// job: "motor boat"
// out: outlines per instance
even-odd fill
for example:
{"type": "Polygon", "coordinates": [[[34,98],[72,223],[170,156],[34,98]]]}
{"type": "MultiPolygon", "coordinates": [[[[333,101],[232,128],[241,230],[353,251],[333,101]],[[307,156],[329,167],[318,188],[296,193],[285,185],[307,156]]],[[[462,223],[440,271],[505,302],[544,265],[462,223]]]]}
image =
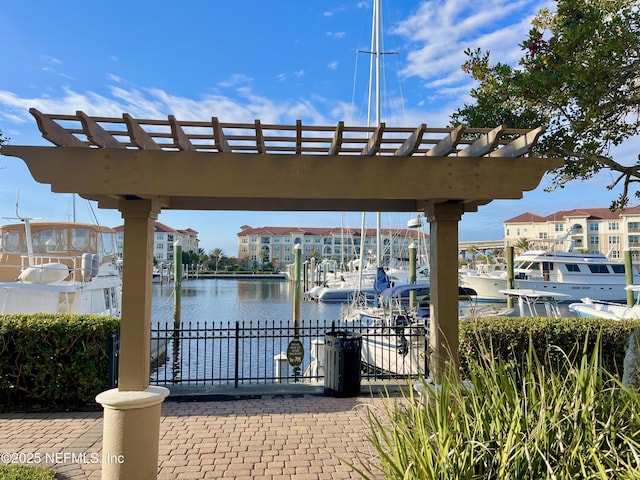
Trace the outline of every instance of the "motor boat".
{"type": "Polygon", "coordinates": [[[0,314],[26,313],[63,313],[120,316],[121,310],[122,280],[116,249],[116,232],[110,228],[92,224],[72,222],[32,222],[28,219],[22,219],[22,223],[0,226],[0,314]]]}

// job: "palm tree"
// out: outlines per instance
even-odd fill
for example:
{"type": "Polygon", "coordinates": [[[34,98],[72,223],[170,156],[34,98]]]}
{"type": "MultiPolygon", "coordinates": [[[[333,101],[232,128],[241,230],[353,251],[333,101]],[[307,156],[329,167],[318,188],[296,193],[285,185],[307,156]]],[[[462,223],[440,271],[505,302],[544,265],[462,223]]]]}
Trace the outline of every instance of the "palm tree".
{"type": "Polygon", "coordinates": [[[215,262],[215,273],[218,273],[218,266],[221,259],[224,255],[224,254],[223,250],[219,248],[215,248],[209,253],[209,257],[215,262]]]}
{"type": "Polygon", "coordinates": [[[531,249],[531,242],[528,238],[520,237],[514,247],[520,252],[523,252],[531,249]]]}

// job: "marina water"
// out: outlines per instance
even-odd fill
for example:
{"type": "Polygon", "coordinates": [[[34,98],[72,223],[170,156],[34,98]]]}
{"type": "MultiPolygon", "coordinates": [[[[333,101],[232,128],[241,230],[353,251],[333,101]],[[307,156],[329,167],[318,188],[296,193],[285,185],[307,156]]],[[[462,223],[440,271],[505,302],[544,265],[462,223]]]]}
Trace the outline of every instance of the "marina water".
{"type": "MultiPolygon", "coordinates": [[[[238,279],[217,278],[213,279],[203,279],[183,280],[181,292],[181,322],[204,322],[209,323],[222,322],[276,320],[293,320],[293,299],[291,282],[281,279],[238,279]]],[[[153,284],[152,305],[152,321],[155,325],[173,321],[174,309],[174,291],[173,284],[153,284]]],[[[301,320],[339,320],[344,307],[342,303],[329,303],[301,302],[301,320]]],[[[565,303],[559,307],[563,316],[574,316],[565,303]]]]}
{"type": "MultiPolygon", "coordinates": [[[[151,382],[160,385],[214,385],[246,383],[272,383],[278,376],[275,358],[286,350],[293,336],[293,299],[292,284],[284,279],[255,279],[207,278],[182,281],[180,308],[180,325],[174,325],[174,284],[153,284],[152,303],[152,351],[160,352],[153,366],[151,382]],[[270,339],[256,335],[258,325],[266,328],[270,339]]],[[[313,334],[302,335],[305,354],[301,374],[310,366],[313,338],[322,339],[334,321],[337,328],[350,328],[340,321],[346,305],[339,303],[319,303],[308,301],[300,304],[300,323],[303,328],[307,327],[313,334]]],[[[561,305],[562,316],[571,316],[566,305],[561,305]]],[[[289,372],[287,381],[299,381],[289,372]]]]}
{"type": "MultiPolygon", "coordinates": [[[[291,282],[281,279],[265,279],[253,280],[217,278],[213,279],[205,279],[183,280],[181,292],[181,322],[205,322],[210,324],[220,322],[277,320],[293,320],[293,299],[291,282]]],[[[152,323],[161,324],[173,321],[174,311],[174,291],[173,284],[153,284],[152,305],[152,323]]],[[[301,319],[339,320],[343,306],[339,303],[327,303],[301,302],[301,319]]]]}

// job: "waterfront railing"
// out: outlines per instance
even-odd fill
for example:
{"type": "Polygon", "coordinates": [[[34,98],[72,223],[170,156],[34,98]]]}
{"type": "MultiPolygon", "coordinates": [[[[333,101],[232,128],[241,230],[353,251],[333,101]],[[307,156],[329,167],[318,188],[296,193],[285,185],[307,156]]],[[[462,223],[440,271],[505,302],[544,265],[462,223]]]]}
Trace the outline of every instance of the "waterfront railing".
{"type": "MultiPolygon", "coordinates": [[[[365,336],[370,344],[395,343],[399,348],[383,351],[379,355],[376,368],[363,362],[362,380],[391,380],[407,378],[412,375],[399,373],[392,367],[400,361],[405,362],[405,372],[427,371],[426,360],[424,353],[411,360],[401,346],[421,344],[420,351],[426,352],[426,337],[414,329],[374,329],[356,322],[345,323],[332,320],[303,320],[295,331],[290,321],[191,322],[156,324],[151,329],[151,384],[163,386],[239,386],[255,384],[313,382],[322,383],[324,378],[324,354],[323,350],[325,333],[338,330],[344,330],[365,336]],[[304,356],[298,369],[292,368],[287,358],[287,349],[294,338],[298,339],[304,347],[304,356]],[[406,362],[418,362],[422,365],[407,365],[406,362]]],[[[117,338],[112,341],[110,376],[113,385],[117,384],[117,338]]]]}

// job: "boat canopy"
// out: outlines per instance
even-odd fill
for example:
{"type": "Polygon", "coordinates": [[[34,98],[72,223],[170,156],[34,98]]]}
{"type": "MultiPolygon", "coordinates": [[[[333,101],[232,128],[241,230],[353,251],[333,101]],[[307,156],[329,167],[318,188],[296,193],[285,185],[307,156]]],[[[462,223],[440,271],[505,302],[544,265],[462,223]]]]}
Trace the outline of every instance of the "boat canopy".
{"type": "MultiPolygon", "coordinates": [[[[430,283],[417,283],[415,284],[405,284],[388,288],[382,291],[381,294],[384,297],[398,297],[410,291],[424,291],[424,293],[429,294],[430,292],[430,283]]],[[[469,297],[477,295],[476,291],[470,288],[464,287],[459,287],[459,297],[469,297]]]]}

